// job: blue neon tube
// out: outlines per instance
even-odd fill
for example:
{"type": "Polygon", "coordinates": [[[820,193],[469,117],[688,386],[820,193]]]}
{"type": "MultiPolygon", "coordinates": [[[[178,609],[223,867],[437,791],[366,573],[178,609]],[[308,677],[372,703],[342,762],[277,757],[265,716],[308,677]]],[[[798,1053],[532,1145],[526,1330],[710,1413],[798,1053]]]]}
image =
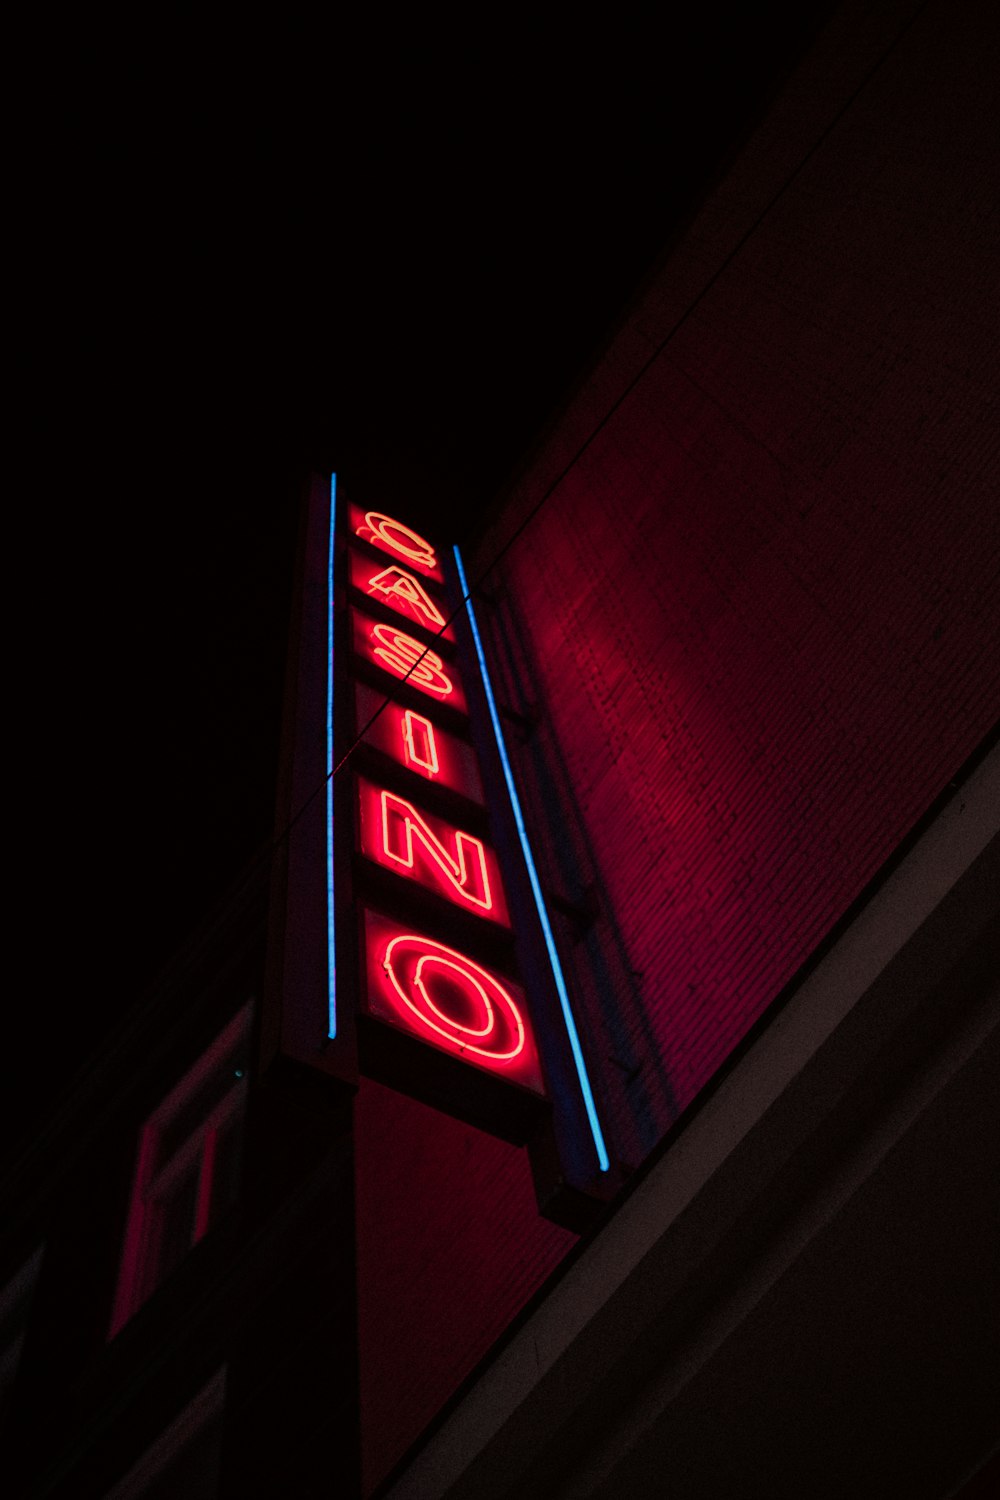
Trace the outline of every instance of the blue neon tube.
{"type": "Polygon", "coordinates": [[[456,544],[453,551],[472,633],[493,729],[527,870],[547,949],[574,1062],[601,1171],[609,1171],[610,1163],[560,961],[539,880],[506,747],[483,646],[459,548],[456,544]]]}
{"type": "Polygon", "coordinates": [[[334,679],[334,569],[336,505],[336,474],[331,474],[327,582],[327,688],[326,711],[326,828],[328,987],[328,1037],[333,1040],[337,1033],[334,881],[334,746],[333,723],[334,679]]]}

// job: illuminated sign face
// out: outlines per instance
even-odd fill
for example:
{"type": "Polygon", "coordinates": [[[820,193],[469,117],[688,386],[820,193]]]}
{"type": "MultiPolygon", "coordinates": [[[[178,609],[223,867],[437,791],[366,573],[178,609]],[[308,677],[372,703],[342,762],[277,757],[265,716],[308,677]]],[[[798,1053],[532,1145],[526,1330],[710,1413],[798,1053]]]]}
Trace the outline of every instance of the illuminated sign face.
{"type": "Polygon", "coordinates": [[[455,640],[454,630],[447,623],[445,600],[434,596],[415,573],[406,566],[395,563],[385,565],[353,550],[350,556],[350,583],[368,596],[377,599],[406,618],[450,642],[455,640]]]}
{"type": "Polygon", "coordinates": [[[482,806],[484,794],[475,754],[469,745],[414,709],[405,709],[364,684],[358,683],[355,688],[358,728],[364,735],[364,741],[408,768],[424,780],[457,792],[482,806]]]}
{"type": "Polygon", "coordinates": [[[446,704],[463,713],[467,712],[467,702],[454,669],[436,652],[397,626],[377,621],[356,609],[351,609],[354,652],[389,674],[398,682],[404,682],[433,701],[446,704]]]}
{"type": "Polygon", "coordinates": [[[408,570],[443,583],[443,574],[436,551],[432,544],[411,528],[384,513],[373,510],[366,511],[351,503],[348,507],[348,522],[351,532],[387,554],[396,562],[408,570]]]}
{"type": "Polygon", "coordinates": [[[508,914],[495,853],[481,839],[423,811],[408,799],[359,777],[358,787],[361,822],[361,852],[382,866],[423,885],[464,910],[507,925],[508,914]]]}
{"type": "Polygon", "coordinates": [[[518,797],[469,586],[457,546],[443,556],[421,532],[385,512],[341,502],[332,478],[328,497],[312,482],[305,540],[306,577],[296,658],[294,743],[285,796],[290,811],[280,1006],[272,1031],[281,1053],[356,1087],[358,1071],[509,1141],[531,1146],[542,1213],[567,1223],[610,1164],[518,797]],[[318,816],[325,813],[325,868],[317,870],[318,816]],[[325,715],[318,716],[319,671],[325,677],[325,715]],[[533,1017],[519,976],[531,976],[533,1017]],[[330,1045],[315,1045],[320,1024],[330,1045]],[[325,589],[314,587],[325,568],[325,589]]]}
{"type": "Polygon", "coordinates": [[[371,1013],[445,1052],[538,1093],[544,1092],[538,1055],[522,989],[461,950],[372,912],[365,912],[365,939],[368,998],[371,1013]]]}
{"type": "Polygon", "coordinates": [[[360,1063],[373,1076],[510,1139],[525,1142],[534,1136],[548,1106],[537,1043],[524,992],[509,971],[518,972],[510,909],[497,853],[486,835],[484,779],[473,743],[462,673],[473,667],[468,634],[451,624],[456,580],[425,536],[385,513],[348,505],[346,546],[346,627],[354,673],[353,744],[360,749],[352,771],[354,846],[349,891],[338,908],[347,920],[362,920],[361,962],[365,979],[357,1030],[360,1063]]]}
{"type": "Polygon", "coordinates": [[[435,730],[432,721],[408,708],[403,715],[401,727],[405,761],[408,767],[429,778],[438,777],[440,770],[440,761],[435,730]]]}

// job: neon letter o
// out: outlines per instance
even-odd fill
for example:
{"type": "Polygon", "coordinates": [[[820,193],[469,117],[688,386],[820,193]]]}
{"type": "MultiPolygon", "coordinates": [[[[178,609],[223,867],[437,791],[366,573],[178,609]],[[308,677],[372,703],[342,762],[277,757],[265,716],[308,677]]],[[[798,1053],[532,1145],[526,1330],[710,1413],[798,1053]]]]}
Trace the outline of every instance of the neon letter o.
{"type": "Polygon", "coordinates": [[[525,1044],[525,1027],[517,1006],[503,985],[490,973],[463,954],[429,938],[410,934],[394,937],[386,947],[382,966],[397,996],[410,1013],[425,1027],[462,1050],[495,1062],[508,1062],[520,1054],[525,1044]],[[460,983],[473,1004],[478,1024],[471,1024],[449,1014],[440,989],[440,977],[444,971],[452,983],[460,983]]]}

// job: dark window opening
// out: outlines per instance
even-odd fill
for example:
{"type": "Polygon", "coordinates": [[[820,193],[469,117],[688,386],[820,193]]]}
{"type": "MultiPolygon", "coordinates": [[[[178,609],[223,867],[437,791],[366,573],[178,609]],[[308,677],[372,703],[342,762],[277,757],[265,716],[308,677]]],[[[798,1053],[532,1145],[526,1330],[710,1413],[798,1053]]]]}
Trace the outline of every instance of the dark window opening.
{"type": "Polygon", "coordinates": [[[239,1013],[148,1118],[141,1130],[121,1264],[109,1334],[112,1338],[210,1230],[237,1197],[240,1150],[247,1084],[247,1060],[250,1006],[239,1013]]]}

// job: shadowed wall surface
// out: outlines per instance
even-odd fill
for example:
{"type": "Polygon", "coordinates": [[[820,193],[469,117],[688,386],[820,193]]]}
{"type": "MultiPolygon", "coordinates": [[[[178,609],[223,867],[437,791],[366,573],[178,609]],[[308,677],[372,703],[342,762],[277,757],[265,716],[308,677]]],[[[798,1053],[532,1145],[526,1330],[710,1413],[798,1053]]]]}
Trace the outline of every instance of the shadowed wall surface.
{"type": "Polygon", "coordinates": [[[577,1238],[538,1216],[526,1152],[369,1080],[362,1080],[355,1116],[362,1419],[365,1477],[369,1486],[380,1478],[424,1428],[453,1388],[471,1370],[577,1238]]]}

